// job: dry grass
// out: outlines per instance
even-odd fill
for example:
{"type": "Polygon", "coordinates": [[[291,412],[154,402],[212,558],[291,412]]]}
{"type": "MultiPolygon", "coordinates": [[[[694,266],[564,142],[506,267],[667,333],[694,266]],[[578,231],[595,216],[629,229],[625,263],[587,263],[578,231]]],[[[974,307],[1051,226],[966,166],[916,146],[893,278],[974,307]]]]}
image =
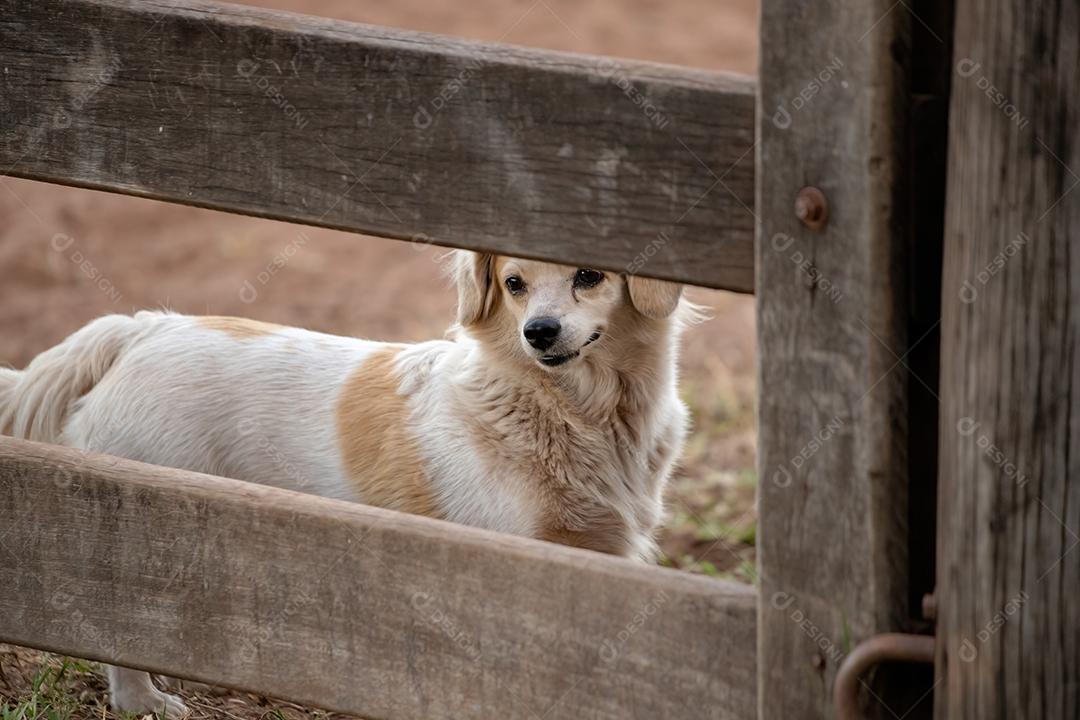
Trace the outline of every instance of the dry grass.
{"type": "MultiPolygon", "coordinates": [[[[127,713],[114,714],[107,704],[105,675],[99,664],[0,644],[0,720],[136,720],[137,716],[127,713]]],[[[355,716],[327,712],[248,693],[229,692],[219,695],[205,695],[179,690],[190,710],[189,720],[345,720],[355,716]]]]}
{"type": "Polygon", "coordinates": [[[756,447],[753,400],[755,383],[747,370],[736,374],[721,359],[705,357],[702,364],[688,368],[682,382],[682,391],[693,417],[694,429],[686,447],[678,474],[672,481],[667,494],[667,518],[659,540],[666,565],[745,583],[754,583],[757,515],[755,501],[757,482],[755,467],[756,447]]]}

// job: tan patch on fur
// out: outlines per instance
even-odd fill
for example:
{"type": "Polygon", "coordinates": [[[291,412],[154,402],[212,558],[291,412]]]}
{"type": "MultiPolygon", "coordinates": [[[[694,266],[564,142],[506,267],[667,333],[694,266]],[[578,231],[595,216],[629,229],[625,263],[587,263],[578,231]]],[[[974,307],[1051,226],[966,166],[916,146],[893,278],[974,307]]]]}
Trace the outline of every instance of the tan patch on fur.
{"type": "Polygon", "coordinates": [[[223,332],[236,339],[249,339],[271,335],[282,329],[281,325],[243,318],[222,316],[202,316],[195,319],[197,323],[204,328],[223,332]]]}
{"type": "Polygon", "coordinates": [[[572,529],[564,526],[557,507],[546,514],[545,523],[538,535],[538,539],[550,542],[616,555],[625,555],[631,549],[626,525],[612,510],[600,516],[590,519],[587,530],[572,529]]]}
{"type": "Polygon", "coordinates": [[[432,517],[441,517],[417,448],[406,427],[409,417],[406,398],[398,393],[399,381],[393,364],[401,347],[389,347],[373,354],[354,370],[343,387],[337,409],[337,427],[344,464],[364,503],[394,510],[432,517]]]}

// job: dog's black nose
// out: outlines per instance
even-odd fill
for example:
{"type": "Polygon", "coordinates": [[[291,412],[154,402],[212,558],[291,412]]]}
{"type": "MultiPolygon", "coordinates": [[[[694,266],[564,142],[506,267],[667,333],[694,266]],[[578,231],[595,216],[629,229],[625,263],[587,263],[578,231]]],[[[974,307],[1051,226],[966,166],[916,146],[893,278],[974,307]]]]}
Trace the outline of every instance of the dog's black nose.
{"type": "Polygon", "coordinates": [[[539,350],[546,350],[554,344],[561,330],[561,324],[555,317],[540,317],[531,320],[524,325],[524,336],[531,346],[539,350]]]}

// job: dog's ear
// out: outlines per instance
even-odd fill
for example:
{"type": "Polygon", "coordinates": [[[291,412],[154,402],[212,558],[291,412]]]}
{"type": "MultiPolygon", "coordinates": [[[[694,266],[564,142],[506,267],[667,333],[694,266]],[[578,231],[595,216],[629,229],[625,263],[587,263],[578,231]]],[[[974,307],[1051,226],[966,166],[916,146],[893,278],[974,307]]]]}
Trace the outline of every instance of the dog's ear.
{"type": "Polygon", "coordinates": [[[635,309],[643,315],[652,319],[662,319],[670,316],[677,308],[680,300],[683,288],[681,284],[629,275],[627,281],[630,298],[635,309]]]}
{"type": "Polygon", "coordinates": [[[488,315],[493,304],[494,297],[493,286],[494,256],[490,254],[459,250],[454,252],[453,271],[458,293],[458,323],[463,327],[474,325],[488,315]]]}

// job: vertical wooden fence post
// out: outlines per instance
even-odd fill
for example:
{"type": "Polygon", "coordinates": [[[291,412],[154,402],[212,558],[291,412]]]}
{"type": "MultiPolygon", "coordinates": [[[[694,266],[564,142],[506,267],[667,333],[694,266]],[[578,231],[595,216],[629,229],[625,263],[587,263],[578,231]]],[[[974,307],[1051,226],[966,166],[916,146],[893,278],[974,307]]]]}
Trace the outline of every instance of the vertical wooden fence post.
{"type": "Polygon", "coordinates": [[[942,311],[942,400],[938,580],[939,601],[936,715],[952,719],[1080,718],[1080,494],[1080,154],[1080,6],[1069,0],[960,0],[957,4],[942,311]]]}
{"type": "MultiPolygon", "coordinates": [[[[948,42],[931,28],[940,18],[919,16],[920,4],[879,0],[863,3],[763,0],[759,83],[756,282],[760,360],[759,455],[760,490],[759,715],[762,720],[832,717],[831,688],[839,664],[856,643],[880,632],[912,630],[913,607],[909,597],[909,420],[911,409],[911,352],[923,342],[936,343],[931,332],[909,335],[910,330],[937,322],[913,321],[911,291],[925,281],[911,262],[914,196],[926,191],[912,187],[911,175],[921,164],[910,162],[913,95],[925,92],[913,80],[926,64],[913,60],[912,39],[927,32],[939,65],[947,55],[948,42]]],[[[878,718],[910,713],[916,676],[907,668],[883,683],[867,677],[866,714],[878,718]]],[[[926,717],[932,705],[928,700],[908,717],[926,717]]],[[[935,231],[920,242],[940,243],[940,217],[935,231]]],[[[915,420],[935,425],[934,408],[915,420]]],[[[943,184],[942,162],[936,180],[943,184]]]]}

